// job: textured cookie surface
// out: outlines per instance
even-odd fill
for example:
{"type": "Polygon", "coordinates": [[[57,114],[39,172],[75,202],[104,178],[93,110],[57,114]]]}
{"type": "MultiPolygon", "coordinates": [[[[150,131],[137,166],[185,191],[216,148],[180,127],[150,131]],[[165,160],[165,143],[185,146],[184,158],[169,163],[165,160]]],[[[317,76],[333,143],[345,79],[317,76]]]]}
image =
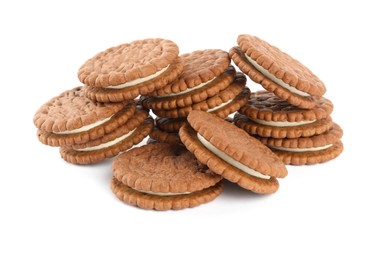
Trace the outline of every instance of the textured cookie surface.
{"type": "Polygon", "coordinates": [[[244,131],[218,117],[202,111],[192,111],[187,118],[190,125],[196,131],[215,147],[226,154],[230,157],[244,165],[265,175],[276,177],[285,177],[287,174],[287,170],[282,162],[272,153],[270,149],[254,138],[250,136],[244,131]]]}
{"type": "Polygon", "coordinates": [[[315,96],[321,97],[326,91],[324,84],[320,79],[301,63],[276,47],[271,45],[263,40],[257,37],[249,35],[239,35],[237,41],[238,44],[243,53],[255,60],[258,64],[284,82],[291,86],[315,96]]]}
{"type": "Polygon", "coordinates": [[[316,98],[306,93],[308,96],[297,94],[279,85],[279,84],[268,78],[258,70],[250,63],[248,61],[244,53],[240,49],[239,47],[233,47],[229,52],[234,63],[239,67],[241,71],[248,75],[253,81],[260,84],[268,91],[273,92],[277,96],[285,100],[289,103],[304,109],[309,109],[313,108],[316,104],[316,98]]]}
{"type": "Polygon", "coordinates": [[[276,178],[272,177],[269,179],[263,179],[254,177],[235,167],[218,157],[213,153],[207,149],[203,145],[198,139],[196,131],[188,125],[184,125],[180,130],[179,133],[181,140],[184,144],[196,157],[200,162],[207,165],[211,170],[227,179],[228,180],[239,185],[239,186],[257,193],[268,194],[276,192],[279,188],[279,184],[276,178]]]}
{"type": "Polygon", "coordinates": [[[82,87],[77,87],[70,90],[66,91],[55,97],[40,107],[34,116],[34,123],[37,128],[45,132],[59,132],[72,130],[91,124],[109,117],[124,108],[124,103],[100,103],[94,102],[84,96],[82,89],[82,87]]]}
{"type": "Polygon", "coordinates": [[[270,92],[264,91],[257,91],[252,94],[247,104],[240,109],[238,112],[249,117],[253,119],[258,119],[268,121],[294,122],[305,121],[318,120],[323,118],[327,118],[331,113],[333,109],[333,105],[331,101],[323,97],[317,99],[316,106],[312,109],[302,109],[290,104],[284,100],[281,99],[270,92]]]}
{"type": "Polygon", "coordinates": [[[244,130],[251,135],[256,135],[264,137],[283,138],[290,138],[307,137],[323,133],[329,130],[332,126],[333,122],[331,117],[321,119],[316,121],[312,123],[294,126],[283,127],[260,124],[250,119],[246,116],[236,113],[234,117],[234,124],[240,128],[244,130]]]}
{"type": "Polygon", "coordinates": [[[186,118],[176,118],[178,119],[166,118],[156,117],[155,119],[155,123],[158,128],[163,131],[173,133],[178,133],[179,130],[182,126],[184,124],[187,122],[186,118]]]}
{"type": "Polygon", "coordinates": [[[212,186],[221,180],[221,176],[214,174],[204,166],[199,163],[193,155],[182,146],[177,144],[158,143],[156,144],[149,144],[141,147],[137,147],[126,152],[117,157],[113,163],[113,170],[114,176],[124,184],[134,189],[146,191],[165,193],[172,192],[174,193],[198,191],[212,186]]]}
{"type": "Polygon", "coordinates": [[[152,94],[154,96],[164,96],[168,94],[181,92],[189,88],[192,88],[201,84],[209,81],[220,75],[227,69],[230,64],[230,59],[229,54],[225,51],[217,49],[209,49],[205,50],[201,50],[195,51],[191,53],[184,54],[180,56],[183,61],[184,65],[183,71],[176,81],[172,84],[168,85],[152,94]]]}
{"type": "Polygon", "coordinates": [[[158,142],[173,143],[181,143],[178,133],[166,132],[161,130],[155,126],[152,130],[149,135],[152,139],[158,142]]]}
{"type": "Polygon", "coordinates": [[[83,84],[93,87],[101,87],[116,86],[134,80],[152,75],[168,66],[177,58],[179,51],[178,47],[174,42],[164,39],[157,38],[153,39],[149,39],[139,40],[113,47],[99,53],[84,63],[78,71],[78,77],[83,84]]]}

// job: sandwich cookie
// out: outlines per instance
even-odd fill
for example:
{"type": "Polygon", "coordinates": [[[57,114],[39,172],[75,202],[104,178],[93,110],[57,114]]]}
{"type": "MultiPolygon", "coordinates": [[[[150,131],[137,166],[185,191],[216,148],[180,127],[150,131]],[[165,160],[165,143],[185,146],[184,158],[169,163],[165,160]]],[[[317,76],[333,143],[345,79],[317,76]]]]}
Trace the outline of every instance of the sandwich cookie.
{"type": "Polygon", "coordinates": [[[286,101],[279,98],[272,93],[264,91],[259,91],[252,94],[246,105],[242,107],[234,117],[234,124],[243,129],[250,134],[264,137],[281,138],[290,138],[307,137],[325,132],[331,128],[333,123],[330,115],[333,109],[333,104],[327,99],[323,97],[316,99],[316,106],[310,110],[302,109],[290,104],[286,101]]]}
{"type": "Polygon", "coordinates": [[[182,55],[181,58],[184,64],[184,70],[177,80],[163,88],[149,95],[154,97],[145,98],[143,102],[145,107],[155,110],[165,109],[166,110],[189,106],[194,103],[198,103],[206,99],[215,95],[229,86],[234,79],[236,72],[233,66],[230,66],[230,59],[227,52],[220,50],[204,50],[182,55]]]}
{"type": "Polygon", "coordinates": [[[146,209],[164,210],[177,209],[182,209],[190,207],[194,207],[213,200],[222,192],[223,188],[222,177],[213,173],[206,167],[199,163],[196,159],[184,146],[176,144],[160,143],[152,143],[143,146],[134,148],[122,154],[115,159],[112,165],[113,173],[113,178],[111,182],[111,188],[115,195],[121,200],[128,204],[146,209]]]}
{"type": "Polygon", "coordinates": [[[259,140],[273,150],[274,153],[286,164],[297,165],[314,164],[326,162],[339,156],[343,150],[343,145],[340,140],[343,134],[343,132],[339,125],[334,123],[332,128],[328,131],[322,134],[309,137],[293,138],[292,139],[286,138],[281,139],[269,138],[263,138],[259,137],[259,140]]]}
{"type": "Polygon", "coordinates": [[[38,129],[38,139],[44,144],[52,146],[70,146],[85,143],[91,140],[97,139],[111,132],[123,124],[134,114],[136,106],[134,102],[130,102],[127,106],[125,103],[101,103],[95,102],[85,97],[81,87],[77,87],[64,92],[58,96],[53,98],[38,109],[34,116],[33,122],[38,129]]]}
{"type": "Polygon", "coordinates": [[[80,68],[78,72],[78,78],[85,85],[85,93],[87,97],[93,100],[103,102],[117,102],[134,99],[139,95],[144,95],[154,91],[163,87],[176,79],[183,69],[183,65],[182,60],[178,57],[179,49],[175,43],[169,40],[157,38],[155,39],[149,39],[139,40],[113,47],[99,53],[84,63],[80,68]]]}
{"type": "Polygon", "coordinates": [[[110,133],[103,136],[103,137],[78,145],[74,145],[71,147],[64,147],[60,148],[61,157],[68,162],[75,164],[92,164],[100,162],[107,158],[111,158],[139,143],[150,133],[153,126],[153,119],[147,115],[149,115],[148,111],[146,111],[139,106],[134,115],[121,126],[110,133]]]}
{"type": "Polygon", "coordinates": [[[218,49],[207,49],[205,50],[200,50],[185,54],[180,56],[184,64],[183,71],[173,83],[167,85],[160,89],[148,94],[149,96],[158,97],[177,97],[185,94],[186,93],[200,89],[204,89],[208,92],[217,91],[215,92],[221,91],[216,89],[222,89],[229,85],[229,83],[234,79],[234,68],[230,65],[231,61],[228,52],[218,49]],[[231,78],[228,83],[228,77],[232,77],[231,78]]]}
{"type": "Polygon", "coordinates": [[[326,90],[324,83],[304,65],[276,47],[254,36],[246,35],[239,35],[237,41],[239,47],[233,47],[229,52],[232,59],[237,66],[255,82],[260,84],[267,90],[274,93],[277,96],[300,108],[309,109],[313,108],[316,104],[315,97],[322,97],[326,90]]]}
{"type": "Polygon", "coordinates": [[[216,115],[222,118],[224,118],[233,113],[245,105],[250,96],[250,89],[246,87],[246,77],[241,73],[237,73],[234,81],[225,89],[221,91],[216,95],[205,100],[201,102],[193,104],[190,106],[167,110],[153,110],[154,114],[160,117],[173,118],[186,118],[191,111],[196,110],[200,110],[208,112],[216,115]]]}
{"type": "Polygon", "coordinates": [[[212,171],[237,184],[244,188],[252,191],[256,193],[268,194],[276,192],[279,186],[277,178],[284,178],[287,174],[287,170],[283,162],[267,147],[258,140],[248,135],[246,132],[230,123],[212,114],[202,111],[192,111],[187,118],[189,125],[184,125],[179,132],[181,140],[186,147],[193,153],[200,162],[208,166],[212,171]]]}

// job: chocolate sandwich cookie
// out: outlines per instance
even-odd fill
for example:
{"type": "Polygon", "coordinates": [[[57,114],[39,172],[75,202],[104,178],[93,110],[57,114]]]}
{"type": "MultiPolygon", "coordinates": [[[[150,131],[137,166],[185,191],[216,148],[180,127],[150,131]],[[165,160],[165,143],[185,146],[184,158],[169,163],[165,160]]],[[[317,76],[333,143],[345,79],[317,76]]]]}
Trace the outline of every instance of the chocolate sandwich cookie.
{"type": "Polygon", "coordinates": [[[128,204],[142,208],[159,210],[180,209],[194,207],[213,200],[222,192],[223,188],[222,177],[213,173],[206,167],[199,163],[194,156],[181,145],[164,143],[152,143],[140,147],[134,148],[122,154],[115,159],[112,165],[113,173],[113,178],[111,184],[112,191],[121,200],[128,204]]]}
{"type": "Polygon", "coordinates": [[[178,133],[179,129],[187,122],[186,118],[166,118],[156,117],[155,119],[155,123],[156,127],[165,132],[174,133],[178,133]]]}
{"type": "Polygon", "coordinates": [[[75,164],[91,164],[100,162],[107,158],[111,158],[139,143],[150,133],[153,126],[153,119],[147,115],[150,114],[139,106],[134,115],[130,118],[121,126],[100,138],[78,145],[74,145],[71,147],[64,147],[60,148],[61,157],[68,162],[75,164]]]}
{"type": "Polygon", "coordinates": [[[38,109],[34,116],[33,122],[38,129],[38,139],[44,144],[52,146],[70,146],[87,142],[101,137],[111,132],[123,124],[134,114],[136,105],[133,101],[126,105],[123,103],[101,103],[95,102],[85,97],[81,87],[76,87],[61,94],[53,98],[38,109]]]}
{"type": "Polygon", "coordinates": [[[343,132],[340,126],[334,123],[332,128],[326,132],[322,134],[309,137],[293,138],[292,139],[286,138],[281,139],[269,138],[259,138],[259,140],[273,150],[274,153],[286,164],[299,165],[323,163],[333,159],[339,156],[343,150],[343,145],[340,140],[343,134],[343,132]]]}
{"type": "Polygon", "coordinates": [[[234,123],[239,127],[243,129],[250,134],[264,137],[283,138],[291,138],[306,137],[322,133],[330,129],[333,123],[330,115],[333,109],[333,104],[327,99],[323,97],[316,99],[316,106],[311,109],[302,109],[290,104],[286,101],[279,98],[272,93],[264,91],[259,91],[252,94],[246,105],[242,107],[234,117],[234,123]]]}
{"type": "Polygon", "coordinates": [[[244,188],[257,193],[269,194],[277,191],[279,184],[276,178],[284,178],[287,174],[287,169],[281,160],[268,148],[258,140],[248,135],[246,132],[230,123],[212,114],[202,111],[192,111],[187,118],[189,125],[184,125],[179,132],[181,140],[184,144],[196,157],[200,162],[208,166],[212,171],[237,184],[244,188]]]}
{"type": "MultiPolygon", "coordinates": [[[[208,49],[204,50],[198,50],[191,53],[187,53],[180,56],[184,64],[183,70],[179,77],[172,83],[165,86],[164,87],[149,94],[149,96],[158,97],[174,97],[176,98],[186,93],[200,89],[204,89],[208,96],[212,92],[217,92],[229,85],[229,83],[234,79],[234,68],[229,65],[231,61],[228,52],[218,49],[208,49]]],[[[188,102],[188,100],[184,101],[182,100],[178,102],[188,102]]]]}
{"type": "Polygon", "coordinates": [[[246,87],[246,80],[245,76],[241,73],[237,73],[234,81],[225,89],[221,91],[216,95],[205,100],[201,102],[193,104],[190,106],[167,110],[153,110],[154,114],[160,117],[174,118],[187,117],[190,112],[194,110],[200,110],[209,112],[218,116],[224,118],[241,108],[244,104],[245,105],[250,95],[250,89],[246,87]]]}
{"type": "Polygon", "coordinates": [[[233,47],[229,52],[232,59],[237,66],[255,82],[260,84],[267,90],[274,93],[277,96],[300,108],[309,109],[313,108],[316,104],[315,97],[322,97],[326,90],[324,83],[304,65],[276,47],[254,36],[246,35],[239,35],[237,41],[239,47],[233,47]]]}
{"type": "Polygon", "coordinates": [[[78,72],[78,78],[85,85],[85,93],[87,97],[93,100],[103,102],[117,102],[134,99],[139,95],[144,95],[154,91],[163,87],[176,79],[183,69],[183,65],[182,60],[178,57],[179,49],[175,43],[169,40],[157,38],[155,39],[149,39],[139,40],[113,47],[99,53],[84,63],[80,68],[78,72]]]}

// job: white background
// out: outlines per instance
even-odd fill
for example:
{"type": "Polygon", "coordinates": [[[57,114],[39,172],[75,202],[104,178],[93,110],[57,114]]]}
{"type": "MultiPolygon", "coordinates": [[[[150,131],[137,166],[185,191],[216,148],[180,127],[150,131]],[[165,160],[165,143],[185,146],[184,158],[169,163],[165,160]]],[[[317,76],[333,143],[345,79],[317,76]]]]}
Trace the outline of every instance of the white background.
{"type": "MultiPolygon", "coordinates": [[[[374,208],[375,188],[373,115],[374,111],[374,18],[372,6],[364,1],[294,1],[170,1],[107,1],[100,2],[94,1],[2,1],[0,5],[1,138],[0,201],[0,259],[201,259],[205,258],[254,259],[374,259],[375,219],[374,208]],[[345,151],[338,159],[321,165],[297,167],[288,167],[289,175],[280,181],[280,189],[276,194],[265,196],[256,195],[227,182],[223,193],[213,202],[191,209],[164,212],[148,211],[126,205],[118,200],[110,191],[111,161],[92,166],[78,166],[69,164],[61,159],[57,148],[45,146],[38,142],[32,119],[36,110],[51,98],[70,88],[80,85],[76,75],[81,64],[98,52],[113,46],[139,39],[157,37],[170,39],[180,45],[180,54],[213,47],[228,50],[235,45],[237,36],[243,33],[255,35],[277,46],[302,62],[324,81],[327,87],[326,96],[336,105],[332,117],[345,131],[343,139],[345,151]]],[[[253,91],[260,88],[249,80],[248,85],[253,91]]]]}

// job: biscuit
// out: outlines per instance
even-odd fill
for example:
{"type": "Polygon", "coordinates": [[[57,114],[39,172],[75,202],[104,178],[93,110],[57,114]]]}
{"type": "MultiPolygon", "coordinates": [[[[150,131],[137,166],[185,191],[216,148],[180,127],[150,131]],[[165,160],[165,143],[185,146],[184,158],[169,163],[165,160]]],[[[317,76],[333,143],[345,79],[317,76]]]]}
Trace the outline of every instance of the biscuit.
{"type": "Polygon", "coordinates": [[[246,35],[239,35],[237,41],[239,47],[233,47],[229,52],[232,59],[237,66],[255,82],[261,84],[267,90],[273,93],[282,99],[286,100],[290,103],[301,108],[309,109],[314,107],[316,102],[315,97],[322,97],[326,90],[324,83],[304,65],[276,47],[254,36],[246,35]]]}
{"type": "Polygon", "coordinates": [[[35,125],[38,129],[38,139],[44,144],[52,146],[70,146],[87,142],[101,137],[117,128],[128,120],[135,113],[135,103],[131,102],[125,106],[124,103],[101,103],[95,102],[85,97],[81,87],[77,87],[70,90],[66,91],[55,97],[40,107],[35,114],[33,120],[35,125]]]}
{"type": "Polygon", "coordinates": [[[188,150],[192,152],[201,163],[207,165],[212,171],[237,184],[244,188],[257,193],[267,194],[277,192],[279,184],[276,178],[284,178],[287,174],[287,170],[283,162],[264,145],[258,140],[250,136],[244,131],[216,116],[206,112],[193,110],[187,118],[189,123],[180,128],[179,133],[181,140],[188,150]]]}
{"type": "Polygon", "coordinates": [[[60,148],[61,157],[68,162],[75,164],[92,164],[97,163],[106,159],[111,158],[139,143],[150,133],[153,126],[153,119],[148,116],[148,111],[139,108],[134,115],[123,125],[111,132],[98,139],[93,140],[83,144],[60,148]]]}
{"type": "Polygon", "coordinates": [[[235,115],[235,124],[246,131],[250,134],[264,137],[283,138],[294,138],[311,136],[317,134],[323,133],[332,127],[332,121],[330,115],[333,109],[333,105],[330,100],[323,97],[317,98],[317,102],[315,107],[311,109],[302,109],[290,104],[286,101],[279,98],[272,93],[264,91],[258,91],[252,94],[246,105],[237,111],[245,116],[235,115]]]}
{"type": "Polygon", "coordinates": [[[205,50],[198,50],[190,53],[184,54],[180,56],[184,64],[183,71],[177,80],[150,94],[152,96],[161,96],[172,95],[202,87],[214,81],[218,77],[223,74],[225,70],[229,67],[231,61],[228,52],[218,49],[207,49],[205,50]]]}
{"type": "Polygon", "coordinates": [[[263,138],[259,137],[259,140],[273,150],[274,153],[286,164],[299,165],[323,163],[333,159],[339,156],[343,150],[343,145],[340,140],[343,135],[343,132],[340,126],[334,123],[332,128],[326,132],[319,135],[308,137],[295,138],[291,139],[287,138],[283,139],[267,138],[263,138]]]}
{"type": "Polygon", "coordinates": [[[177,209],[182,209],[190,207],[194,207],[213,200],[222,192],[223,188],[222,177],[213,173],[206,167],[200,164],[192,154],[181,145],[164,143],[152,143],[140,147],[134,148],[122,154],[115,159],[112,165],[113,177],[111,184],[112,191],[121,200],[128,204],[146,209],[164,210],[177,209]]]}
{"type": "Polygon", "coordinates": [[[173,41],[157,38],[155,39],[149,39],[139,40],[113,47],[99,53],[92,58],[86,61],[80,68],[78,72],[78,77],[81,82],[86,85],[85,90],[85,94],[92,100],[103,102],[117,102],[134,99],[139,95],[147,94],[163,87],[176,79],[183,69],[183,64],[181,60],[178,56],[179,52],[179,48],[173,41]]]}
{"type": "Polygon", "coordinates": [[[227,88],[233,81],[235,77],[236,72],[233,66],[229,66],[223,73],[205,85],[200,84],[197,86],[178,93],[169,94],[165,96],[153,97],[144,97],[143,103],[144,107],[155,110],[168,110],[183,107],[189,106],[195,103],[198,103],[207,99],[217,94],[221,91],[227,88]]]}
{"type": "Polygon", "coordinates": [[[224,118],[241,108],[244,104],[245,105],[250,95],[250,89],[246,87],[246,80],[245,76],[241,73],[237,73],[235,80],[225,89],[214,96],[210,98],[201,102],[193,104],[190,106],[175,109],[165,110],[153,110],[154,114],[160,117],[174,118],[187,117],[190,112],[194,110],[200,110],[209,112],[218,116],[224,118]]]}

